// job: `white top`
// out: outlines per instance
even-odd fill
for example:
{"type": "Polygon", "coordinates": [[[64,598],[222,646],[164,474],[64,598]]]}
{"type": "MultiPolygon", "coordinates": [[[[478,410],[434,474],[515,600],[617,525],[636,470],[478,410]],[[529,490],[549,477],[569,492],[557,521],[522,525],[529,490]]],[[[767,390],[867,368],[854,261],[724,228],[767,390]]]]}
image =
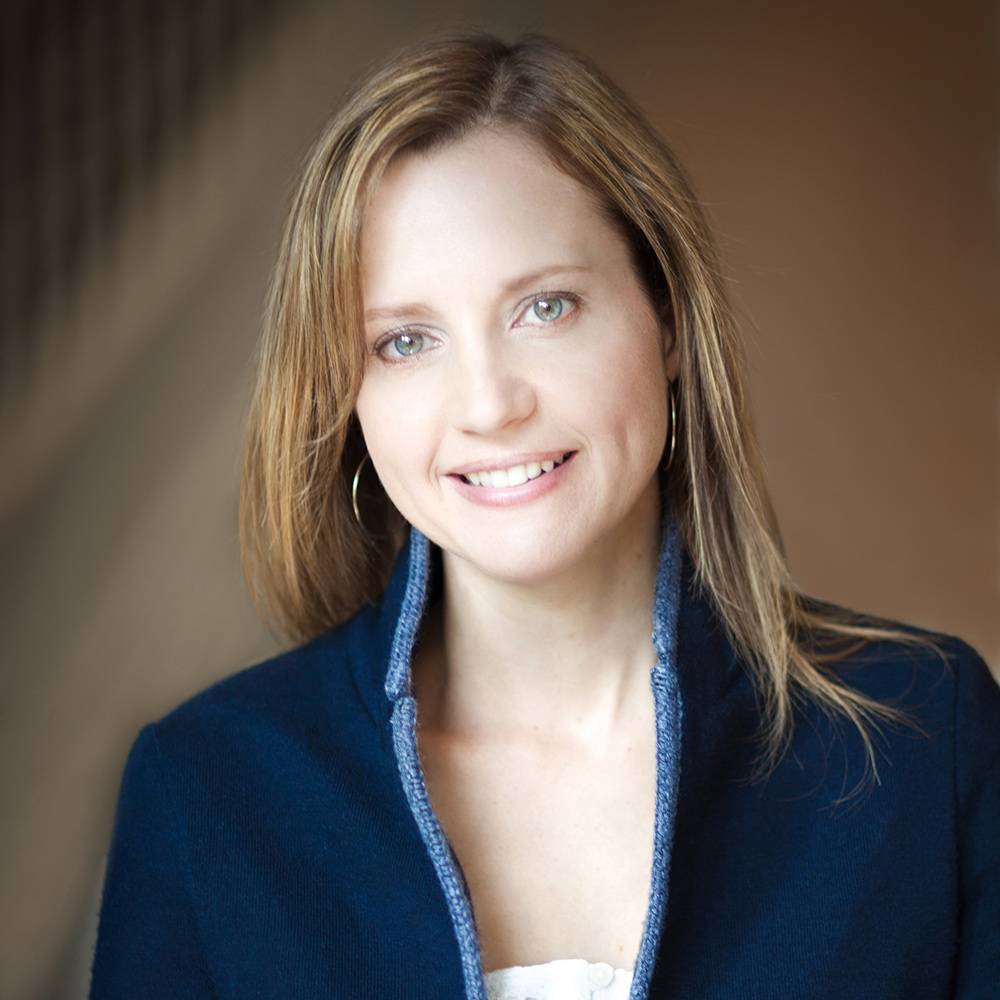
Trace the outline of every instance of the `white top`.
{"type": "Polygon", "coordinates": [[[581,958],[555,959],[547,963],[528,966],[514,966],[484,973],[488,1000],[627,1000],[632,982],[633,971],[614,967],[604,962],[591,963],[581,958]]]}

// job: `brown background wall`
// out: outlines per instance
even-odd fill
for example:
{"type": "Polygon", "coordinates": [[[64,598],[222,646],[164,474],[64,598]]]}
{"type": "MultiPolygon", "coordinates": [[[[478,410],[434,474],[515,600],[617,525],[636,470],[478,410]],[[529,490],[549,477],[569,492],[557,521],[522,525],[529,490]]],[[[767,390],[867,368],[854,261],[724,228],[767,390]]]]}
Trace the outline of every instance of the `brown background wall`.
{"type": "Polygon", "coordinates": [[[212,94],[181,143],[165,148],[156,184],[133,198],[114,239],[86,257],[71,297],[50,307],[33,334],[46,344],[36,373],[17,379],[0,408],[0,459],[7,474],[0,495],[0,623],[6,639],[0,686],[0,926],[0,995],[10,998],[84,996],[101,871],[125,752],[140,726],[208,683],[269,654],[277,644],[255,620],[240,579],[235,528],[238,449],[262,296],[294,166],[338,97],[362,67],[429,28],[458,23],[491,27],[508,38],[525,27],[551,31],[585,50],[636,96],[685,161],[716,225],[734,296],[745,319],[755,413],[793,571],[806,591],[852,606],[960,634],[1000,666],[998,499],[1000,495],[996,67],[997,19],[987,4],[841,3],[824,15],[801,3],[733,3],[480,5],[360,3],[291,5],[247,50],[229,81],[212,94]]]}

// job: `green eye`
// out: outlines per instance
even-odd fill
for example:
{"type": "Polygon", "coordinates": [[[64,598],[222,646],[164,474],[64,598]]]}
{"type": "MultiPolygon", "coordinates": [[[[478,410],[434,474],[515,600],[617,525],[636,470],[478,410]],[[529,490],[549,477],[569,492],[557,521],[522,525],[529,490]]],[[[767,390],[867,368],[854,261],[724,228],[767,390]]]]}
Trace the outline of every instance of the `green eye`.
{"type": "Polygon", "coordinates": [[[558,319],[563,311],[563,298],[556,296],[554,297],[537,299],[533,304],[532,310],[537,318],[547,321],[558,319]]]}
{"type": "Polygon", "coordinates": [[[408,357],[418,354],[423,344],[423,335],[418,332],[403,332],[391,335],[377,346],[377,353],[382,354],[383,350],[391,344],[396,346],[396,355],[402,357],[408,357]]]}

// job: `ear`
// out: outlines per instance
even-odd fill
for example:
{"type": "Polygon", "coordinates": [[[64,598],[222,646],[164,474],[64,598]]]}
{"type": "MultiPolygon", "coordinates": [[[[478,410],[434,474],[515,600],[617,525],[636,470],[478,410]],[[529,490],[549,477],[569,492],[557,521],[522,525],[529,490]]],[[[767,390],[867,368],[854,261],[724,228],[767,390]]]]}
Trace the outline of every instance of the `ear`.
{"type": "Polygon", "coordinates": [[[661,316],[661,340],[663,348],[665,374],[670,381],[675,380],[679,374],[680,366],[680,345],[672,310],[668,307],[661,316]]]}

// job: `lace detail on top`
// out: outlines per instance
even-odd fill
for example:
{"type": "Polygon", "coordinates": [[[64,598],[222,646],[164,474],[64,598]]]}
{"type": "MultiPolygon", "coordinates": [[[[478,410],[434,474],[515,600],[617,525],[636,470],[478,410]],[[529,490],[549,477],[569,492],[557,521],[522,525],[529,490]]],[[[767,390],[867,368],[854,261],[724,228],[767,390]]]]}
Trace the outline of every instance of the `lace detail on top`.
{"type": "Polygon", "coordinates": [[[580,958],[554,960],[547,963],[528,966],[513,966],[485,973],[485,981],[488,1000],[627,1000],[633,977],[633,970],[614,968],[606,962],[592,963],[580,958]]]}

